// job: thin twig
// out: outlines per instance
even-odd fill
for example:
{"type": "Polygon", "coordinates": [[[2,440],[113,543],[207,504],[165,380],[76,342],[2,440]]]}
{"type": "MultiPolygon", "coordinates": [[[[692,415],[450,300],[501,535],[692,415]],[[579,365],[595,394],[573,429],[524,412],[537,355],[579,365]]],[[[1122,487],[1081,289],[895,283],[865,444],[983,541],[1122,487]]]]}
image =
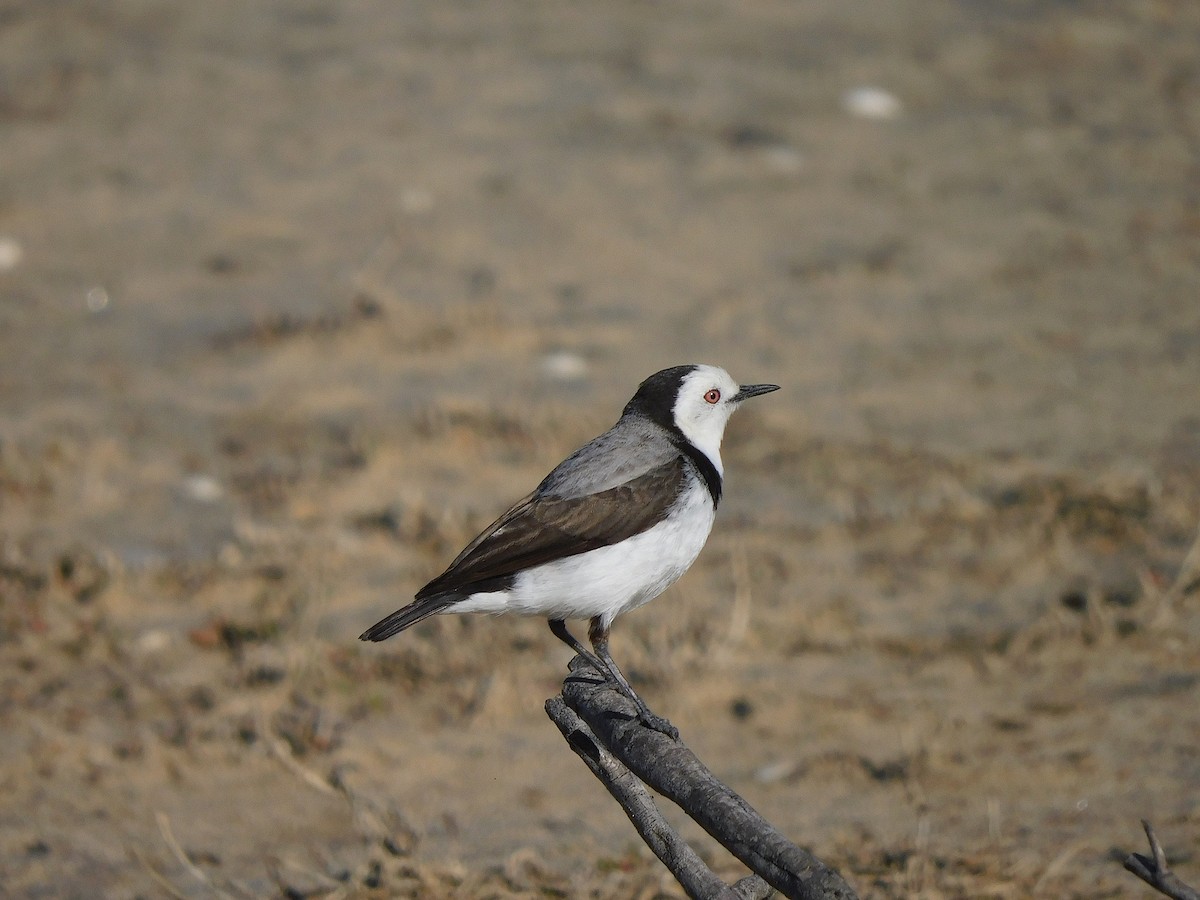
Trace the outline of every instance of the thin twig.
{"type": "Polygon", "coordinates": [[[1200,892],[1185,883],[1170,871],[1165,854],[1150,823],[1146,820],[1141,821],[1147,837],[1151,853],[1149,857],[1136,853],[1131,853],[1124,862],[1124,867],[1151,887],[1173,900],[1200,900],[1200,892]]]}
{"type": "Polygon", "coordinates": [[[1031,893],[1036,896],[1040,894],[1044,886],[1058,875],[1078,853],[1090,847],[1090,842],[1085,840],[1074,843],[1064,848],[1046,868],[1033,886],[1031,893]]]}
{"type": "Polygon", "coordinates": [[[1200,577],[1200,528],[1184,559],[1174,581],[1166,593],[1166,597],[1170,603],[1174,604],[1184,596],[1200,577]]]}
{"type": "Polygon", "coordinates": [[[1169,624],[1178,613],[1178,608],[1183,598],[1200,584],[1200,528],[1184,557],[1170,586],[1165,589],[1154,589],[1148,594],[1151,602],[1146,615],[1148,627],[1163,627],[1169,624]]]}
{"type": "Polygon", "coordinates": [[[264,715],[259,717],[259,732],[263,737],[267,746],[281,763],[290,771],[307,784],[320,792],[331,795],[337,795],[338,791],[324,778],[298,761],[283,741],[272,732],[264,715]]]}
{"type": "Polygon", "coordinates": [[[143,867],[160,888],[177,900],[188,900],[187,896],[176,888],[173,883],[153,867],[136,848],[130,847],[129,852],[143,867]]]}
{"type": "Polygon", "coordinates": [[[155,816],[161,836],[168,848],[189,874],[220,897],[227,898],[231,896],[213,884],[205,872],[191,861],[175,837],[168,816],[160,811],[156,811],[155,816]]]}

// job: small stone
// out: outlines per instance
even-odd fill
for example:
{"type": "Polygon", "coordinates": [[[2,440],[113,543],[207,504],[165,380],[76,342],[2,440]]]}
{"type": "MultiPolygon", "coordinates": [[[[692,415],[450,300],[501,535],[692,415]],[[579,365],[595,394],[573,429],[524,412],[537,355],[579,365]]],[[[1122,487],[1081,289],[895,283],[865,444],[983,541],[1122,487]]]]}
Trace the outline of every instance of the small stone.
{"type": "Polygon", "coordinates": [[[587,376],[589,366],[586,360],[578,354],[564,351],[549,354],[542,360],[542,367],[546,374],[555,379],[569,381],[581,380],[587,376]]]}
{"type": "Polygon", "coordinates": [[[96,313],[101,312],[109,306],[110,302],[110,296],[107,290],[102,286],[96,286],[89,289],[85,295],[85,305],[89,312],[96,313]]]}
{"type": "Polygon", "coordinates": [[[167,649],[171,642],[171,634],[163,629],[155,629],[146,632],[139,636],[136,643],[137,650],[144,654],[157,654],[167,649]]]}
{"type": "Polygon", "coordinates": [[[862,86],[848,91],[843,95],[842,102],[843,109],[853,115],[874,120],[892,120],[898,118],[902,111],[902,105],[897,97],[884,89],[873,86],[862,86]]]}
{"type": "Polygon", "coordinates": [[[223,490],[219,482],[211,476],[202,474],[187,475],[183,480],[183,491],[190,499],[203,503],[211,503],[216,501],[223,495],[223,490]]]}
{"type": "Polygon", "coordinates": [[[22,260],[24,253],[22,246],[16,239],[8,236],[0,236],[0,271],[9,271],[15,268],[22,260]]]}

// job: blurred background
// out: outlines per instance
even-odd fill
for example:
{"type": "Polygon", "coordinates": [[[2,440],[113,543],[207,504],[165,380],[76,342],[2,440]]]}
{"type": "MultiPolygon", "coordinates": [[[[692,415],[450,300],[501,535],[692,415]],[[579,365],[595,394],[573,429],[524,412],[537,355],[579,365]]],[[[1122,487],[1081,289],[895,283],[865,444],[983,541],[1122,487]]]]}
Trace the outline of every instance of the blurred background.
{"type": "MultiPolygon", "coordinates": [[[[1151,818],[1183,876],[1200,860],[1200,620],[1196,537],[1200,497],[1200,6],[1186,2],[543,3],[54,1],[0,4],[0,879],[11,896],[683,896],[543,715],[569,655],[540,622],[445,617],[370,648],[356,636],[443,568],[468,539],[576,447],[612,423],[642,377],[671,364],[704,361],[785,389],[735,416],[726,439],[726,498],[705,554],[679,585],[614,628],[613,651],[640,691],[714,770],[793,838],[838,867],[865,897],[1121,897],[1139,889],[1118,864],[1151,818]]],[[[735,878],[739,865],[683,824],[718,870],[735,878]]]]}

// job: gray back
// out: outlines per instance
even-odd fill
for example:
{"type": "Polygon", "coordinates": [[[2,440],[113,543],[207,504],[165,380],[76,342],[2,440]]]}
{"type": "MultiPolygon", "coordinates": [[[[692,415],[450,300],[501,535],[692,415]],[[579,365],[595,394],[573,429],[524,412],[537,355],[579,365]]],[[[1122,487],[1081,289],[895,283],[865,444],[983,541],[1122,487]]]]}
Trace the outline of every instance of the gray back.
{"type": "Polygon", "coordinates": [[[611,429],[589,442],[557,466],[539,485],[536,494],[567,499],[581,497],[616,487],[667,463],[679,453],[665,429],[642,414],[628,413],[611,429]]]}

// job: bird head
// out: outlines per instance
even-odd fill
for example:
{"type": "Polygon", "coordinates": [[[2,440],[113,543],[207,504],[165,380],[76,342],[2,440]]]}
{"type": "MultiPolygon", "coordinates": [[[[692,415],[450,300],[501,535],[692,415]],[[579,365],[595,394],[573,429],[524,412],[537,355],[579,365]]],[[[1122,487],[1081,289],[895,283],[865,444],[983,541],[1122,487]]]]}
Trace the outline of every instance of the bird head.
{"type": "Polygon", "coordinates": [[[626,412],[638,412],[649,416],[671,430],[676,432],[701,451],[721,470],[720,447],[726,425],[733,412],[745,399],[778,390],[778,386],[771,384],[739,385],[723,368],[702,364],[681,366],[662,370],[646,379],[626,408],[626,412]]]}

